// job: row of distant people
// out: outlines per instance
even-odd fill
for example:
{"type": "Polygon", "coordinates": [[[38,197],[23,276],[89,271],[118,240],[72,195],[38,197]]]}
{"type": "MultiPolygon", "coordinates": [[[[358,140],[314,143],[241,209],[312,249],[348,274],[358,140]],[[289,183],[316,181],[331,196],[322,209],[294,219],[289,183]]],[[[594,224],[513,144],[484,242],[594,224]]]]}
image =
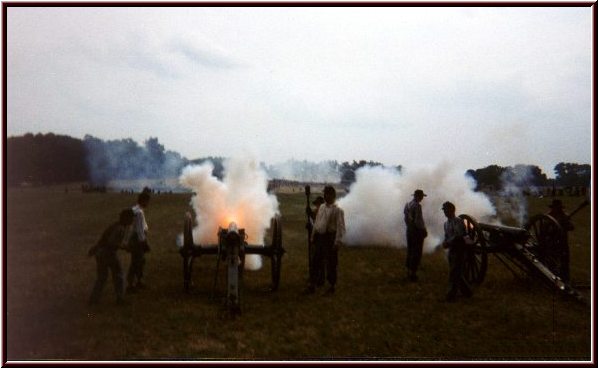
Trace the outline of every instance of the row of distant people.
{"type": "Polygon", "coordinates": [[[554,187],[548,187],[529,189],[523,189],[515,191],[504,191],[496,190],[490,186],[482,188],[482,191],[488,193],[497,193],[502,196],[517,196],[521,195],[526,196],[547,197],[566,196],[587,196],[588,188],[584,186],[554,187]]]}
{"type": "MultiPolygon", "coordinates": [[[[109,191],[114,191],[119,190],[105,186],[98,186],[87,184],[81,184],[81,191],[84,193],[105,193],[109,191]]],[[[154,189],[148,187],[144,187],[142,192],[146,192],[150,194],[172,194],[173,192],[172,190],[168,190],[154,189]]],[[[121,188],[120,191],[121,194],[134,194],[139,192],[134,189],[129,189],[121,188]]],[[[65,192],[68,192],[68,187],[65,187],[65,192]]]]}

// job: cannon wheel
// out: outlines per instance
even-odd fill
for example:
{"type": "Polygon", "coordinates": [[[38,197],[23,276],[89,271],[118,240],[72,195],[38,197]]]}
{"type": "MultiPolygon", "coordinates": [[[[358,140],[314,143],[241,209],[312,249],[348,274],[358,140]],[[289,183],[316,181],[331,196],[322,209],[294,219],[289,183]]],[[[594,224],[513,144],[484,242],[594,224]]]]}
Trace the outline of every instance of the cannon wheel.
{"type": "Polygon", "coordinates": [[[563,241],[563,232],[562,228],[556,219],[549,215],[543,214],[532,216],[524,228],[530,233],[532,245],[529,249],[538,259],[556,275],[561,276],[561,271],[564,264],[563,253],[564,246],[563,241]]]}
{"type": "Polygon", "coordinates": [[[471,284],[480,284],[484,279],[487,270],[488,260],[486,241],[481,232],[481,230],[476,220],[470,216],[465,214],[458,215],[464,222],[466,235],[473,241],[473,244],[467,248],[463,269],[463,273],[466,280],[471,284]]]}
{"type": "Polygon", "coordinates": [[[272,250],[271,261],[272,283],[271,290],[275,292],[278,288],[280,280],[281,268],[281,260],[284,250],[282,247],[282,226],[279,215],[271,219],[272,239],[272,250]]]}

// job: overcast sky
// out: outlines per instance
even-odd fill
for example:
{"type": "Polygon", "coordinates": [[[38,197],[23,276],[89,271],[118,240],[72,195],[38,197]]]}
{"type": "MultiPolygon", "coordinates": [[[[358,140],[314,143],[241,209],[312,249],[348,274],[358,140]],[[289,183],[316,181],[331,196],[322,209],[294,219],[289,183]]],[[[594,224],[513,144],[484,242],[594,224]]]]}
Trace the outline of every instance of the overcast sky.
{"type": "Polygon", "coordinates": [[[83,138],[86,133],[104,139],[132,138],[141,144],[150,137],[157,137],[166,149],[177,151],[187,158],[255,154],[268,164],[293,159],[348,161],[362,159],[403,166],[449,161],[463,170],[491,165],[538,164],[550,177],[557,162],[591,163],[591,103],[592,9],[588,7],[489,8],[367,8],[198,8],[61,8],[7,7],[7,36],[8,136],[50,132],[83,138]]]}

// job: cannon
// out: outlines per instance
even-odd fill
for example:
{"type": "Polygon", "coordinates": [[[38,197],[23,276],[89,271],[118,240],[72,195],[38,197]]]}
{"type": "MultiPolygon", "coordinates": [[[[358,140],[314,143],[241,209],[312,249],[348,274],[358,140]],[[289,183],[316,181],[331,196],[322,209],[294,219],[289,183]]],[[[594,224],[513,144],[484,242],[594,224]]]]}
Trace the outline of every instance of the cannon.
{"type": "MultiPolygon", "coordinates": [[[[582,294],[561,277],[565,260],[562,256],[565,244],[563,244],[564,232],[557,220],[549,215],[543,214],[536,215],[530,218],[523,228],[480,223],[466,213],[458,216],[464,221],[468,245],[465,257],[463,272],[465,279],[471,284],[482,284],[488,268],[488,255],[492,254],[511,271],[516,274],[516,270],[513,266],[527,274],[536,277],[549,287],[563,294],[582,302],[587,303],[582,294]]],[[[570,217],[590,202],[586,201],[568,216],[570,217]]]]}
{"type": "Polygon", "coordinates": [[[183,259],[183,285],[185,293],[190,291],[193,265],[195,258],[205,255],[216,255],[216,267],[214,279],[213,293],[217,284],[220,262],[226,266],[226,292],[225,301],[226,309],[233,313],[240,313],[241,283],[246,254],[257,254],[270,258],[271,268],[271,291],[276,291],[279,287],[281,271],[281,261],[285,250],[282,245],[282,227],[279,215],[272,218],[270,227],[271,235],[271,245],[252,245],[247,243],[245,229],[238,227],[236,223],[232,222],[225,228],[218,228],[218,244],[202,245],[195,244],[192,236],[193,222],[191,214],[187,213],[184,222],[183,245],[180,249],[180,253],[183,259]]]}

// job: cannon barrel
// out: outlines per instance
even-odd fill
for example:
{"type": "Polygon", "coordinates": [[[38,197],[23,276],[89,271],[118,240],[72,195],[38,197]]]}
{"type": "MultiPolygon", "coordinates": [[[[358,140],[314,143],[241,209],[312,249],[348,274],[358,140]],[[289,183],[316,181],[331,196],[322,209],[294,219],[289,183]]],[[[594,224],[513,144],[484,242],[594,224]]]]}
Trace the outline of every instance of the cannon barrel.
{"type": "MultiPolygon", "coordinates": [[[[221,255],[224,259],[226,264],[226,296],[225,298],[227,310],[233,314],[237,314],[241,312],[240,305],[240,285],[244,260],[245,231],[237,227],[236,223],[231,222],[227,229],[219,229],[219,240],[222,251],[221,255]]],[[[217,275],[218,270],[215,271],[217,275]]]]}
{"type": "Polygon", "coordinates": [[[514,243],[524,244],[530,239],[530,234],[527,230],[522,228],[498,225],[494,225],[482,223],[478,223],[480,229],[489,246],[492,248],[498,247],[509,246],[514,243]]]}

